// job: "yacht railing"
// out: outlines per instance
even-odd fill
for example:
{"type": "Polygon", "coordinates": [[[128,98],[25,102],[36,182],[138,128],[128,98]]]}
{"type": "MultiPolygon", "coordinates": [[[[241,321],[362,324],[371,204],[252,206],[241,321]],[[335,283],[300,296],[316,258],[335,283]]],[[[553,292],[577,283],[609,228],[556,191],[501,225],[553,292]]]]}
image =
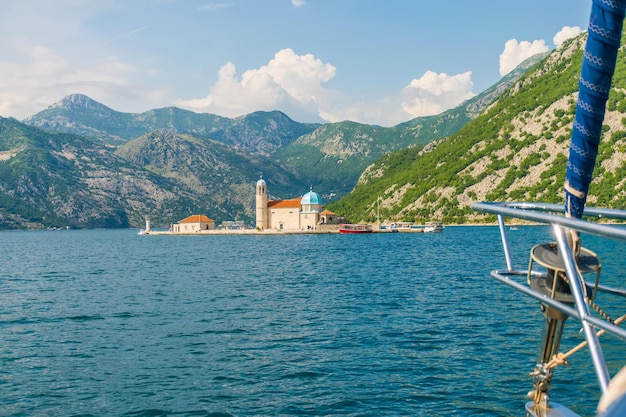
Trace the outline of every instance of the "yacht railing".
{"type": "MultiPolygon", "coordinates": [[[[548,330],[548,323],[544,329],[544,340],[541,347],[546,357],[557,353],[554,349],[558,350],[563,323],[568,316],[580,321],[589,350],[594,369],[602,392],[605,395],[609,387],[610,377],[596,330],[600,329],[626,341],[626,331],[614,323],[592,315],[585,297],[585,287],[594,289],[594,293],[605,292],[626,297],[626,290],[603,285],[599,283],[601,265],[599,259],[593,267],[597,269],[597,277],[595,282],[586,283],[577,262],[580,250],[572,236],[582,232],[626,242],[626,229],[615,224],[597,223],[583,219],[566,217],[563,205],[519,202],[513,203],[490,203],[482,202],[471,205],[475,211],[496,215],[503,246],[506,268],[492,271],[491,276],[497,280],[542,302],[546,322],[553,320],[560,323],[553,323],[552,330],[548,330]],[[527,270],[515,269],[511,256],[509,238],[504,218],[513,218],[552,226],[556,242],[552,252],[559,258],[553,280],[558,280],[557,274],[565,274],[568,287],[568,297],[574,302],[565,302],[554,294],[556,290],[540,292],[529,283],[538,277],[546,277],[546,272],[533,270],[533,253],[527,270]],[[554,311],[546,313],[551,307],[566,316],[553,319],[559,314],[554,311]],[[528,283],[521,283],[520,276],[528,277],[528,283]],[[546,346],[555,338],[559,340],[551,347],[546,346]]],[[[527,405],[527,410],[531,415],[561,415],[561,411],[550,414],[550,407],[548,389],[552,375],[552,369],[545,370],[547,358],[539,360],[535,373],[535,404],[527,405]]],[[[585,207],[583,216],[611,220],[626,220],[626,210],[620,210],[585,207]]],[[[555,410],[562,408],[559,404],[554,403],[555,410]]]]}

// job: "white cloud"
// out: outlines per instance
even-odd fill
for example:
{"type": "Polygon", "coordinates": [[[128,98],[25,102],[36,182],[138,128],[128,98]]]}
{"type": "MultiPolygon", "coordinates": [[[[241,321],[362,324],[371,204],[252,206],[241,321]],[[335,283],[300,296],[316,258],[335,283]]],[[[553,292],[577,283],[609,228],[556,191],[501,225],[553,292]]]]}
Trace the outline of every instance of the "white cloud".
{"type": "Polygon", "coordinates": [[[475,95],[472,91],[473,83],[471,78],[472,72],[468,71],[462,74],[450,75],[443,73],[436,73],[432,71],[427,71],[421,78],[412,80],[409,86],[404,88],[402,106],[403,110],[413,118],[421,116],[433,115],[438,114],[459,104],[475,95]]]}
{"type": "Polygon", "coordinates": [[[305,0],[291,0],[292,5],[297,8],[303,7],[306,3],[305,0]]]}
{"type": "MultiPolygon", "coordinates": [[[[217,79],[205,97],[174,102],[177,106],[200,112],[207,112],[228,117],[236,117],[260,110],[280,110],[299,121],[323,121],[334,122],[344,120],[390,126],[421,116],[437,114],[455,106],[473,96],[471,72],[456,75],[438,74],[428,70],[421,78],[412,81],[403,89],[383,98],[354,100],[324,86],[336,76],[336,68],[310,54],[297,55],[292,49],[284,49],[277,52],[267,64],[255,69],[249,69],[238,76],[234,63],[228,62],[220,68],[217,79]]],[[[111,55],[99,59],[75,62],[51,49],[37,44],[17,43],[10,45],[0,43],[1,48],[9,59],[0,59],[0,116],[11,116],[22,119],[42,110],[70,93],[82,93],[119,111],[143,111],[172,103],[168,96],[172,91],[168,88],[153,88],[138,80],[154,76],[149,69],[141,70],[111,55]]]]}
{"type": "Polygon", "coordinates": [[[563,42],[571,38],[574,38],[582,33],[582,29],[578,26],[571,27],[569,26],[565,26],[554,36],[553,41],[557,48],[561,46],[563,42]]]}
{"type": "Polygon", "coordinates": [[[176,101],[176,105],[198,111],[208,112],[233,117],[260,110],[270,110],[281,109],[291,116],[302,113],[315,114],[331,93],[321,85],[334,77],[336,69],[332,65],[324,63],[310,54],[298,55],[290,48],[278,51],[268,64],[259,68],[245,71],[241,77],[237,77],[235,65],[229,62],[220,69],[217,80],[206,97],[197,99],[176,101]]]}
{"type": "Polygon", "coordinates": [[[29,2],[17,1],[5,1],[0,4],[0,24],[4,34],[0,39],[0,116],[22,119],[37,113],[69,94],[76,93],[85,94],[117,110],[124,111],[142,111],[171,103],[165,100],[167,89],[162,82],[155,87],[147,87],[149,77],[158,78],[148,69],[141,69],[139,60],[132,64],[119,58],[120,46],[147,28],[141,21],[135,26],[120,25],[128,29],[111,29],[107,24],[105,30],[95,30],[89,22],[97,20],[98,15],[119,12],[120,6],[116,2],[91,0],[61,0],[52,2],[34,0],[29,2]]]}
{"type": "Polygon", "coordinates": [[[399,104],[399,100],[384,99],[374,102],[361,101],[352,103],[343,108],[336,107],[321,109],[319,113],[321,118],[328,122],[334,123],[347,120],[367,124],[373,124],[385,126],[392,126],[401,122],[407,121],[409,118],[402,110],[399,104]]]}
{"type": "Polygon", "coordinates": [[[114,56],[104,57],[89,64],[74,64],[51,49],[39,45],[20,42],[10,45],[6,43],[2,45],[2,50],[12,57],[9,61],[0,59],[0,116],[22,119],[42,110],[71,93],[83,93],[110,106],[124,106],[121,104],[152,103],[163,103],[165,91],[146,89],[139,84],[129,81],[131,77],[137,75],[137,69],[121,61],[114,56]]]}
{"type": "Polygon", "coordinates": [[[239,78],[234,64],[229,62],[220,68],[217,80],[206,97],[176,101],[175,105],[195,111],[212,113],[228,117],[235,117],[261,110],[281,110],[296,120],[311,120],[311,115],[317,115],[320,120],[331,122],[347,120],[363,123],[390,126],[421,116],[438,114],[459,104],[475,95],[472,91],[473,85],[470,71],[461,74],[451,75],[427,71],[421,78],[412,80],[402,91],[388,97],[376,100],[363,100],[340,105],[341,95],[322,86],[335,76],[335,67],[316,58],[312,54],[298,55],[291,49],[283,49],[276,53],[266,66],[245,71],[239,78]]]}
{"type": "Polygon", "coordinates": [[[519,42],[515,39],[506,41],[504,49],[499,58],[500,66],[500,75],[503,76],[507,74],[525,60],[536,54],[549,51],[549,49],[544,40],[534,40],[532,43],[528,41],[523,41],[519,42]]]}
{"type": "Polygon", "coordinates": [[[470,71],[460,74],[452,75],[427,71],[421,78],[412,80],[410,84],[403,89],[401,93],[372,102],[363,101],[351,104],[342,109],[325,109],[319,113],[323,119],[332,122],[348,120],[369,124],[376,124],[384,126],[393,126],[417,117],[439,114],[458,105],[476,95],[472,92],[473,84],[470,71]]]}

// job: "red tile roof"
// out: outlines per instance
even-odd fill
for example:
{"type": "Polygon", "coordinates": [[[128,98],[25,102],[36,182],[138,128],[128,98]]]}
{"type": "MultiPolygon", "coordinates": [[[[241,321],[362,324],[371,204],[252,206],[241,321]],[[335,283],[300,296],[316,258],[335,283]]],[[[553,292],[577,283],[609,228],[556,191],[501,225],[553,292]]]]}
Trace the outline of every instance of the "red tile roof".
{"type": "Polygon", "coordinates": [[[209,218],[205,215],[192,215],[178,222],[181,223],[214,223],[214,220],[213,220],[209,218]]]}
{"type": "Polygon", "coordinates": [[[268,201],[268,208],[295,208],[300,209],[301,205],[301,201],[302,197],[297,197],[299,198],[284,200],[272,200],[268,201]]]}

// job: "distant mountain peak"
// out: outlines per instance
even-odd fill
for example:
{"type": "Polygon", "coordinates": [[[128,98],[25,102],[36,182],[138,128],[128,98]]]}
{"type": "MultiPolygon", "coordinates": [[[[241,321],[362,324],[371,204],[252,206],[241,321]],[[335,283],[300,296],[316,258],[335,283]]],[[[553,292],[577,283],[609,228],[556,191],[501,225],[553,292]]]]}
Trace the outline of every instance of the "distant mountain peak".
{"type": "Polygon", "coordinates": [[[64,98],[48,107],[48,110],[57,109],[73,110],[82,109],[102,110],[113,111],[113,110],[103,104],[100,103],[83,94],[76,93],[65,96],[64,98]]]}

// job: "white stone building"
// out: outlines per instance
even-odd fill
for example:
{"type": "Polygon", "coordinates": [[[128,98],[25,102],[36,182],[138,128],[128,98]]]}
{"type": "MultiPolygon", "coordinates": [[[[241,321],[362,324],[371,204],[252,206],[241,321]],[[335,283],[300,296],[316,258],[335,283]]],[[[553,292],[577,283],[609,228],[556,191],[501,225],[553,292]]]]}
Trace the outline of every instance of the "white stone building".
{"type": "Polygon", "coordinates": [[[301,197],[285,200],[268,200],[267,185],[265,181],[261,177],[256,185],[256,228],[259,230],[273,229],[278,230],[315,230],[320,222],[321,214],[323,210],[323,203],[321,197],[316,193],[311,190],[301,197]]]}

